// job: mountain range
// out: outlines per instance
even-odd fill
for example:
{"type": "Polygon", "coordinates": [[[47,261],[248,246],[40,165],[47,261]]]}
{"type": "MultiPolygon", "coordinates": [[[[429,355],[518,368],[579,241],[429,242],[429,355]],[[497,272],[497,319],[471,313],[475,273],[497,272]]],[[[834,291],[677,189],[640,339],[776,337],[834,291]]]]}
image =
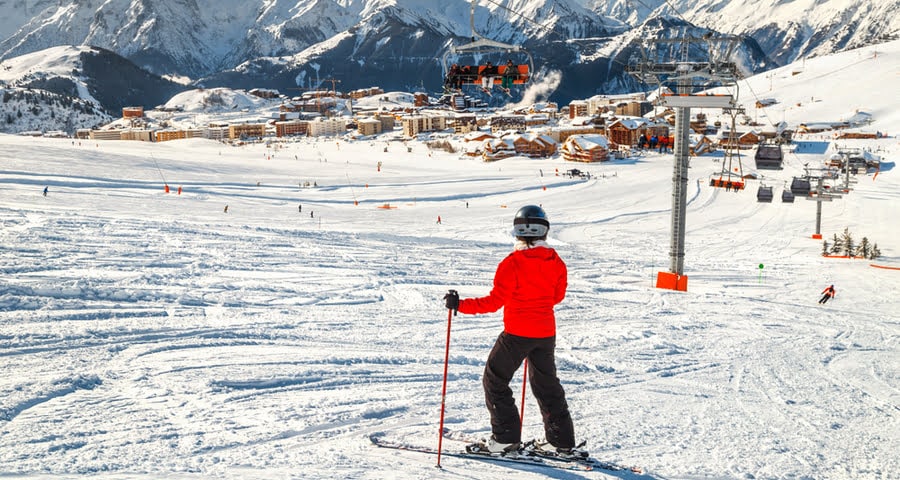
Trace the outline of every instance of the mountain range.
{"type": "MultiPolygon", "coordinates": [[[[551,100],[562,102],[595,94],[633,91],[642,87],[624,70],[638,56],[637,39],[686,35],[731,34],[745,37],[737,51],[746,74],[758,73],[800,59],[894,39],[900,29],[900,0],[476,0],[418,0],[0,0],[5,15],[0,20],[0,67],[18,57],[62,45],[93,46],[81,54],[101,58],[109,68],[82,73],[94,87],[94,98],[109,112],[133,101],[128,92],[157,98],[194,87],[273,88],[291,96],[304,89],[333,88],[345,91],[376,85],[388,90],[439,92],[445,67],[440,60],[452,45],[466,44],[476,35],[523,48],[533,57],[536,79],[558,72],[558,80],[548,91],[551,100]],[[152,76],[123,66],[126,59],[152,76]],[[109,88],[125,89],[111,95],[109,88]]],[[[482,56],[453,56],[450,61],[479,64],[485,60],[525,62],[523,53],[500,53],[482,56]]],[[[0,77],[9,86],[34,85],[37,77],[47,86],[46,75],[28,71],[27,78],[0,77]]]]}

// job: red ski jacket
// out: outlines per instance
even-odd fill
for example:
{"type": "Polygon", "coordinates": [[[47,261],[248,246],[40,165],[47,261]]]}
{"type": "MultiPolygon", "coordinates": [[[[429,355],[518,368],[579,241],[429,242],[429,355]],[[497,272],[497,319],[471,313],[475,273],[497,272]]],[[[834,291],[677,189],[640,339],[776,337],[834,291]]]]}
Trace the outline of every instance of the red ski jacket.
{"type": "Polygon", "coordinates": [[[460,300],[459,311],[466,314],[492,313],[503,307],[504,331],[513,335],[531,338],[543,338],[555,336],[556,328],[553,307],[564,299],[567,286],[567,267],[553,248],[537,246],[532,248],[514,251],[499,264],[495,274],[492,291],[485,297],[460,300]]]}

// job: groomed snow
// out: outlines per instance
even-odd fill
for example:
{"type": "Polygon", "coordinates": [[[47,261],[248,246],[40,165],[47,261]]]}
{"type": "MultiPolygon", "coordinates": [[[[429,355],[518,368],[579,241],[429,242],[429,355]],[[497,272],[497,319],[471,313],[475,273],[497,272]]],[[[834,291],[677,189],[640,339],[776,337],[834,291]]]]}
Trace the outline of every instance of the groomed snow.
{"type": "MultiPolygon", "coordinates": [[[[823,258],[813,234],[816,203],[799,199],[793,205],[779,202],[781,186],[807,164],[820,165],[835,142],[824,135],[800,138],[788,154],[784,171],[767,174],[777,196],[771,205],[756,202],[756,181],[740,194],[708,187],[707,179],[722,167],[715,156],[695,158],[690,169],[685,272],[689,277],[688,293],[653,288],[655,274],[668,269],[672,157],[656,153],[596,165],[513,158],[489,164],[410,144],[307,139],[275,149],[259,145],[232,147],[201,139],[161,143],[77,141],[0,136],[0,259],[0,470],[5,478],[200,479],[343,478],[366,479],[597,478],[888,479],[900,472],[900,271],[872,268],[869,261],[823,258]],[[642,466],[647,474],[565,473],[445,457],[437,471],[434,457],[373,447],[367,436],[377,433],[412,444],[436,447],[447,316],[440,297],[454,287],[465,297],[487,294],[496,264],[511,250],[510,223],[516,208],[540,203],[551,216],[551,243],[569,265],[569,293],[558,309],[558,366],[580,437],[597,458],[642,466]],[[833,283],[838,297],[822,307],[816,303],[820,290],[833,283]],[[589,181],[554,175],[572,167],[592,173],[589,181]]],[[[900,142],[896,137],[858,142],[883,156],[882,172],[860,176],[854,192],[823,206],[822,232],[827,238],[844,230],[877,243],[885,256],[875,263],[899,267],[900,181],[895,167],[900,142]]],[[[480,435],[489,430],[480,381],[484,358],[501,327],[500,314],[453,317],[446,412],[449,429],[480,435]]],[[[541,436],[540,416],[531,395],[525,405],[525,437],[541,436]]],[[[852,89],[844,88],[841,98],[830,97],[830,121],[853,107],[852,89]]],[[[808,87],[821,100],[837,87],[823,80],[808,87]]],[[[897,123],[872,127],[895,134],[897,123]]],[[[519,398],[521,376],[511,386],[519,398]]],[[[445,449],[462,447],[447,439],[445,449]]]]}

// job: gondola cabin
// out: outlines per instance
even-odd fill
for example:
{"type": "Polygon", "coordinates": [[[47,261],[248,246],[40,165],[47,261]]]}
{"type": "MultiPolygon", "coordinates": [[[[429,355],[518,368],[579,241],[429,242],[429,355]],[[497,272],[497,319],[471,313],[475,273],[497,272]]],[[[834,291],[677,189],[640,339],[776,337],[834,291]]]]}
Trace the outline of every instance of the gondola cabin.
{"type": "Polygon", "coordinates": [[[783,156],[782,150],[780,145],[772,145],[762,143],[758,145],[755,155],[756,168],[759,170],[782,170],[783,156]]]}
{"type": "Polygon", "coordinates": [[[794,195],[801,196],[808,196],[811,191],[811,187],[809,179],[801,177],[794,177],[791,184],[790,190],[794,195]]]}
{"type": "Polygon", "coordinates": [[[759,186],[757,193],[757,201],[761,203],[771,203],[774,196],[773,191],[773,187],[759,186]]]}
{"type": "Polygon", "coordinates": [[[783,203],[793,203],[795,198],[794,194],[788,189],[784,189],[782,192],[781,198],[783,203]]]}

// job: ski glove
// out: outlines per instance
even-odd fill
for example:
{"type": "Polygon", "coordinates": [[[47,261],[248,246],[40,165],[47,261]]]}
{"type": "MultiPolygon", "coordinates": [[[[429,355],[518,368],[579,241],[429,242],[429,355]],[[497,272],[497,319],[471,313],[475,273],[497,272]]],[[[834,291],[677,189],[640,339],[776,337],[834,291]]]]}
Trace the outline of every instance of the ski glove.
{"type": "Polygon", "coordinates": [[[459,304],[459,296],[456,290],[450,290],[444,297],[446,309],[453,310],[455,316],[458,312],[459,304]]]}

